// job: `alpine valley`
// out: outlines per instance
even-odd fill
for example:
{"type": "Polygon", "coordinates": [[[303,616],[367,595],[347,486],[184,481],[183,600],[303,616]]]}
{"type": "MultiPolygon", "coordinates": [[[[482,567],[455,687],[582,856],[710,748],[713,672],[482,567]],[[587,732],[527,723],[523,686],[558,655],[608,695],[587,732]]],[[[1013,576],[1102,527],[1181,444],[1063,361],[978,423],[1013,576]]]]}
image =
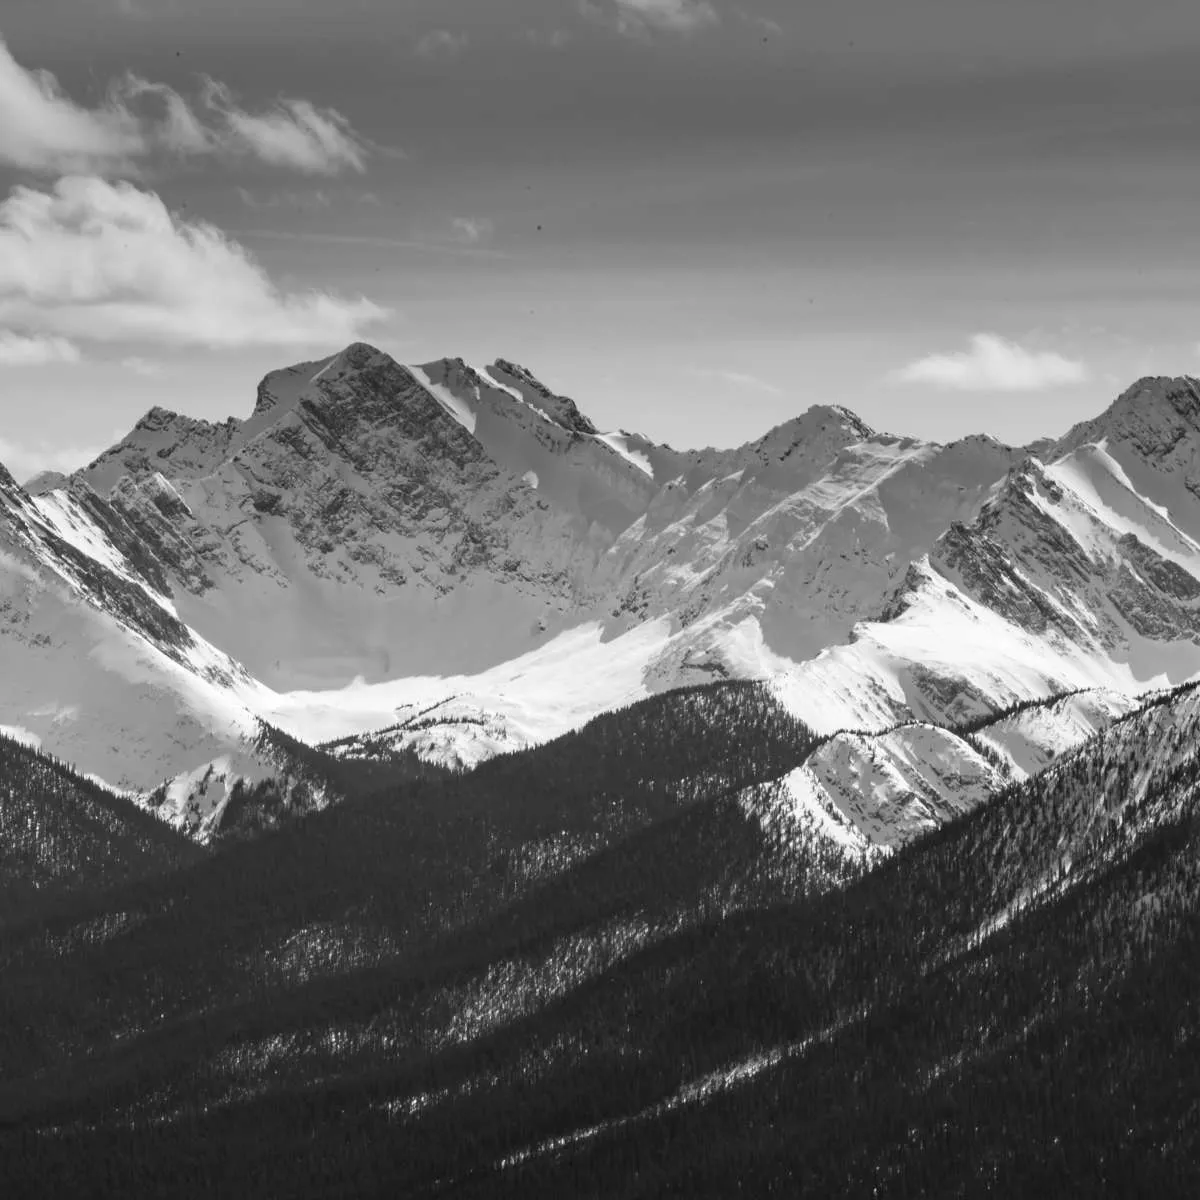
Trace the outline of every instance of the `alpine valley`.
{"type": "Polygon", "coordinates": [[[266,376],[246,414],[216,425],[158,407],[85,469],[19,482],[0,467],[0,1171],[14,1195],[199,1195],[639,1195],[1196,1194],[1200,1186],[1200,1013],[1195,1002],[1200,859],[1200,382],[1141,378],[1092,420],[1023,448],[980,435],[943,445],[872,429],[846,408],[820,404],[736,449],[676,449],[628,431],[607,432],[522,365],[448,359],[411,367],[358,343],[266,376]]]}

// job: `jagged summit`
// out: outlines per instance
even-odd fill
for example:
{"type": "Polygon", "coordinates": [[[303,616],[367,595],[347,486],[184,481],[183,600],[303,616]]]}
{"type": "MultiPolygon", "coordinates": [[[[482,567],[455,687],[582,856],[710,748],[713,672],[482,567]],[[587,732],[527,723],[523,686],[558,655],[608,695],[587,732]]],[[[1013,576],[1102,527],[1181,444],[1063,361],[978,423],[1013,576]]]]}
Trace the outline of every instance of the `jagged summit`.
{"type": "Polygon", "coordinates": [[[1054,447],[1054,453],[1062,454],[1088,443],[1098,443],[1106,438],[1128,443],[1145,457],[1156,458],[1165,455],[1185,439],[1200,437],[1200,383],[1193,377],[1146,376],[1141,378],[1122,392],[1104,412],[1073,427],[1054,447]]]}
{"type": "Polygon", "coordinates": [[[591,420],[581,413],[574,401],[567,397],[555,394],[526,368],[503,358],[498,358],[492,366],[500,381],[516,388],[526,403],[543,410],[557,423],[569,431],[584,434],[596,434],[598,430],[591,420]]]}
{"type": "Polygon", "coordinates": [[[876,436],[875,431],[850,410],[838,405],[817,404],[812,406],[798,416],[773,428],[756,441],[743,448],[764,462],[782,462],[798,456],[806,460],[824,461],[842,449],[876,436]]]}

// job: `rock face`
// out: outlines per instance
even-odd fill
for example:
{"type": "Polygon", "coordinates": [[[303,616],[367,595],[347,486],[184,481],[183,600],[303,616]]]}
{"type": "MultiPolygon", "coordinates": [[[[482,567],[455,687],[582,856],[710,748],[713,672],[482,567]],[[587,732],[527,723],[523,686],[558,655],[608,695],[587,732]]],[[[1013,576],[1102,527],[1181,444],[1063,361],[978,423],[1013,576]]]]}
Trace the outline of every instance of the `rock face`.
{"type": "Polygon", "coordinates": [[[278,372],[264,380],[250,420],[203,427],[189,453],[173,440],[150,455],[145,448],[148,429],[188,430],[189,422],[152,414],[128,439],[81,475],[92,488],[108,481],[115,460],[128,470],[112,487],[113,504],[146,541],[164,544],[181,611],[189,623],[232,653],[271,687],[337,686],[351,681],[489,665],[489,657],[524,650],[535,623],[567,608],[574,594],[577,561],[586,551],[576,515],[555,509],[490,455],[408,370],[372,348],[358,343],[326,362],[278,372]],[[178,459],[184,468],[171,480],[161,467],[178,459]],[[160,526],[164,516],[177,535],[173,542],[160,526]]]}
{"type": "MultiPolygon", "coordinates": [[[[875,737],[902,724],[890,742],[831,742],[803,794],[842,794],[845,779],[889,779],[895,819],[841,810],[860,836],[879,843],[955,810],[942,777],[970,777],[972,796],[1004,772],[976,748],[947,747],[937,728],[1070,691],[1126,697],[1200,671],[1200,392],[1194,380],[1143,379],[1094,420],[1023,451],[980,435],[944,446],[874,431],[846,408],[820,404],[737,449],[678,451],[625,431],[604,433],[573,403],[506,359],[478,369],[457,358],[409,367],[360,342],[331,357],[273,372],[260,383],[250,416],[211,424],[155,407],[123,440],[70,480],[42,479],[32,494],[0,471],[0,570],[5,594],[0,649],[11,685],[0,698],[0,724],[31,730],[49,749],[113,780],[144,788],[229,753],[260,716],[311,742],[413,747],[452,764],[552,735],[598,711],[665,687],[723,677],[771,677],[780,698],[817,730],[875,737]],[[898,780],[922,778],[907,805],[898,780]]],[[[1047,722],[1082,738],[1086,722],[1065,711],[1047,722]]]]}

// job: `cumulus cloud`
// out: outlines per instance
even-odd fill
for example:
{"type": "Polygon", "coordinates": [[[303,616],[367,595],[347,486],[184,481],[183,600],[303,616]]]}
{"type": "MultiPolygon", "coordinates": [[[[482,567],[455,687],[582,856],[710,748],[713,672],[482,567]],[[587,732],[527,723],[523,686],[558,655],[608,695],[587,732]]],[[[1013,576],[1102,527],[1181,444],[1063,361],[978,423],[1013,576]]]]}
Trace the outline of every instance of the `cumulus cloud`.
{"type": "Polygon", "coordinates": [[[585,16],[612,24],[623,35],[641,38],[654,31],[682,34],[692,33],[719,23],[719,14],[708,0],[602,0],[579,0],[579,9],[585,16]]]}
{"type": "Polygon", "coordinates": [[[34,337],[109,342],[146,341],[175,346],[196,345],[212,347],[325,344],[356,340],[364,328],[387,317],[386,311],[366,299],[348,300],[322,291],[286,292],[278,288],[246,249],[209,223],[186,220],[170,212],[158,195],[125,182],[111,183],[96,177],[64,177],[47,191],[17,186],[0,206],[0,325],[34,337]]]}
{"type": "Polygon", "coordinates": [[[362,172],[372,148],[335,109],[318,107],[304,99],[282,98],[260,113],[251,113],[239,105],[227,86],[206,77],[195,105],[166,84],[152,82],[131,74],[111,84],[102,103],[88,109],[68,96],[51,73],[22,67],[0,37],[0,162],[31,171],[63,173],[134,174],[138,162],[154,155],[246,157],[308,173],[331,175],[346,169],[362,172]]]}
{"type": "Polygon", "coordinates": [[[1028,391],[1083,382],[1088,377],[1084,363],[1050,352],[1028,350],[995,334],[980,333],[971,337],[969,350],[953,353],[935,353],[917,360],[894,372],[898,382],[925,384],[964,391],[1028,391]]]}
{"type": "Polygon", "coordinates": [[[72,342],[60,337],[30,336],[7,330],[0,329],[0,367],[21,366],[38,366],[56,363],[75,363],[81,358],[78,349],[72,342]]]}
{"type": "Polygon", "coordinates": [[[455,57],[466,49],[469,39],[465,33],[457,33],[444,29],[436,29],[426,33],[417,40],[414,48],[417,55],[424,58],[434,59],[455,57]]]}

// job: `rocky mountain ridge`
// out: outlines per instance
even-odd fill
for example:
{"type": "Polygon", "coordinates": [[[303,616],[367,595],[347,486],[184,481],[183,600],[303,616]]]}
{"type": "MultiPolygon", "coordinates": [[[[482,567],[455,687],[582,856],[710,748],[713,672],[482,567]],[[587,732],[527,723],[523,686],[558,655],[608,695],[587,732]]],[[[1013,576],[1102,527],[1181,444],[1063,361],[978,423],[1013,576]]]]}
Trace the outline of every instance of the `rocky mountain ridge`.
{"type": "MultiPolygon", "coordinates": [[[[1128,698],[1200,671],[1199,393],[1194,380],[1140,380],[1099,417],[1028,453],[981,435],[942,445],[875,432],[846,408],[819,404],[739,449],[678,451],[624,431],[606,433],[527,370],[503,359],[483,369],[454,358],[411,368],[360,342],[335,355],[268,374],[249,417],[211,424],[154,407],[123,440],[69,480],[41,479],[33,494],[0,475],[8,677],[24,681],[0,700],[0,725],[25,730],[84,769],[143,790],[221,756],[248,754],[259,718],[346,755],[410,748],[452,766],[549,738],[608,708],[669,687],[719,678],[767,678],[789,709],[820,733],[910,729],[887,744],[886,792],[899,813],[925,780],[953,777],[963,751],[929,732],[1079,690],[1128,698]],[[43,628],[54,605],[65,625],[91,627],[86,666],[75,674],[71,639],[43,628]],[[106,690],[130,698],[129,714],[102,699],[106,690]]],[[[912,822],[896,817],[868,835],[886,845],[912,822]]],[[[862,753],[825,754],[839,779],[862,753]]],[[[993,766],[969,768],[991,787],[993,766]]],[[[1059,742],[1080,724],[1064,716],[1059,742]]]]}

